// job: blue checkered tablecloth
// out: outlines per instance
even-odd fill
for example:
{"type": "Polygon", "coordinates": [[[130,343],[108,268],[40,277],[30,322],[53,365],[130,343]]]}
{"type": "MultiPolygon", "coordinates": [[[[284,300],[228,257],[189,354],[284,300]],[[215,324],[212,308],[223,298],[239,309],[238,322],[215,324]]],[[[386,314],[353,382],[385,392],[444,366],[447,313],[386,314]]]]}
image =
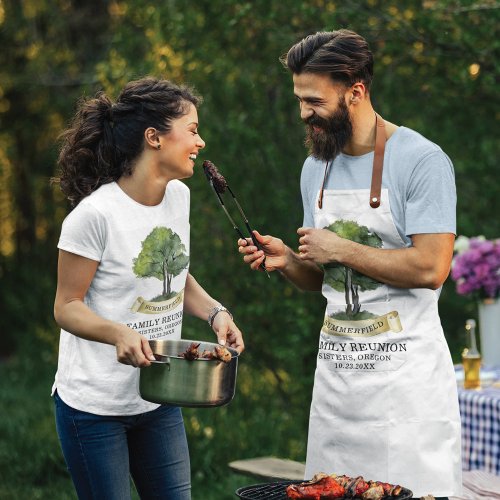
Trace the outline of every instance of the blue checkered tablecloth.
{"type": "Polygon", "coordinates": [[[497,382],[500,378],[495,376],[490,379],[490,383],[479,390],[465,390],[462,383],[458,382],[458,394],[462,425],[462,458],[463,470],[483,470],[500,476],[500,387],[497,382]]]}

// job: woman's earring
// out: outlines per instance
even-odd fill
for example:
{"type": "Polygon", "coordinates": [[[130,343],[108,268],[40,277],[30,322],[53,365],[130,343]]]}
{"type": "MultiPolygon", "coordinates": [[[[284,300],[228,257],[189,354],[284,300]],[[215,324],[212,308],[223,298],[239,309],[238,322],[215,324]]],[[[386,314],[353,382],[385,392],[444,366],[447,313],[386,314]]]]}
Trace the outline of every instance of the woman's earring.
{"type": "Polygon", "coordinates": [[[160,150],[161,149],[161,145],[159,142],[157,145],[157,149],[160,150]]]}

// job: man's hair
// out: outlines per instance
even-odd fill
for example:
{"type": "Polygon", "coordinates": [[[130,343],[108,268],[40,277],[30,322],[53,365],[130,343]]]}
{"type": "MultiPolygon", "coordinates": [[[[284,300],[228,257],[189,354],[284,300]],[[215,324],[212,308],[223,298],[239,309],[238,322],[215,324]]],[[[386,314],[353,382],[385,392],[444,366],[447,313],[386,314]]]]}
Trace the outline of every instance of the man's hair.
{"type": "Polygon", "coordinates": [[[363,82],[368,91],[373,77],[373,56],[368,44],[365,39],[353,31],[342,29],[337,31],[323,32],[317,32],[306,37],[291,47],[285,55],[280,58],[281,62],[291,71],[296,74],[305,73],[318,73],[330,75],[333,81],[339,81],[349,87],[358,82],[363,82]]]}

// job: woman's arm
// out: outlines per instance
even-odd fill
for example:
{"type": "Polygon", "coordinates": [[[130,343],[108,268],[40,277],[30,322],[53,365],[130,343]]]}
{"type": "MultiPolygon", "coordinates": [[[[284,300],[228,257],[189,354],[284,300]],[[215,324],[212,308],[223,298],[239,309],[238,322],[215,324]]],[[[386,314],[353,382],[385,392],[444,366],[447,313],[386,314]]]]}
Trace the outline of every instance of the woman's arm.
{"type": "Polygon", "coordinates": [[[58,325],[65,330],[84,339],[116,346],[117,358],[119,362],[137,367],[149,366],[154,358],[147,339],[134,330],[122,324],[102,318],[85,305],[83,300],[97,269],[99,262],[61,250],[59,250],[57,289],[54,307],[54,316],[58,325]]]}
{"type": "MultiPolygon", "coordinates": [[[[214,308],[221,304],[211,297],[199,284],[191,274],[188,274],[184,294],[184,310],[186,313],[207,321],[214,308]]],[[[212,327],[218,338],[218,342],[222,345],[226,345],[236,350],[241,353],[244,349],[244,344],[241,331],[238,328],[229,314],[224,311],[217,313],[213,320],[212,327]]]]}

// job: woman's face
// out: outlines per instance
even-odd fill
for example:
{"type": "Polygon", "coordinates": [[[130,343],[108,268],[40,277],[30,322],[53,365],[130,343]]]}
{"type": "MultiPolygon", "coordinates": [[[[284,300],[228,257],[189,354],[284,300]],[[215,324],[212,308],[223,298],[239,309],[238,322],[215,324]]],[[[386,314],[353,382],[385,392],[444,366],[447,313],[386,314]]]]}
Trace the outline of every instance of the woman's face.
{"type": "Polygon", "coordinates": [[[198,116],[196,108],[192,103],[188,103],[187,113],[171,122],[171,130],[159,137],[161,148],[159,152],[161,156],[161,163],[167,169],[171,178],[180,179],[191,177],[193,174],[195,161],[199,152],[206,145],[198,133],[198,116]]]}

